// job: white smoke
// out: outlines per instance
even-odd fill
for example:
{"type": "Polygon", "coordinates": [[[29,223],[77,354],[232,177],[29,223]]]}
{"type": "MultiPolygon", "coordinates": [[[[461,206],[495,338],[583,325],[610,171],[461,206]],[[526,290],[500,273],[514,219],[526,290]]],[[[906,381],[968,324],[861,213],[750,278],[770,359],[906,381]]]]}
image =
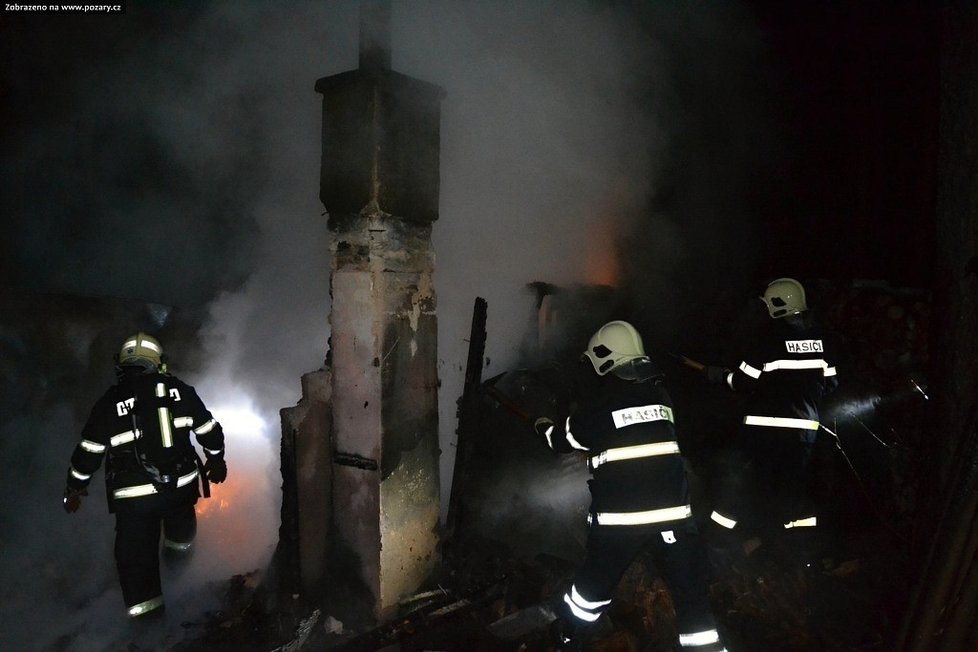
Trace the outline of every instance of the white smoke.
{"type": "Polygon", "coordinates": [[[518,358],[520,342],[533,315],[534,297],[524,288],[531,280],[566,285],[606,282],[617,272],[629,282],[633,303],[655,315],[647,321],[674,332],[684,315],[676,303],[689,295],[682,269],[715,276],[719,265],[731,285],[751,257],[722,261],[713,253],[720,243],[735,244],[748,236],[740,221],[745,186],[728,169],[750,175],[752,150],[765,142],[749,113],[754,98],[743,88],[751,73],[743,61],[757,55],[748,20],[735,7],[643,5],[634,12],[615,3],[426,2],[394,5],[392,67],[444,87],[440,218],[434,230],[438,298],[443,505],[449,494],[454,453],[456,401],[461,392],[473,300],[479,295],[488,301],[487,377],[508,369],[518,358]],[[731,130],[716,153],[706,134],[697,132],[703,122],[723,124],[731,130]],[[653,210],[649,206],[662,191],[675,197],[671,205],[653,210]],[[707,71],[712,88],[693,76],[707,71]],[[726,104],[706,104],[718,93],[726,104]],[[710,234],[690,248],[687,241],[710,234]]]}

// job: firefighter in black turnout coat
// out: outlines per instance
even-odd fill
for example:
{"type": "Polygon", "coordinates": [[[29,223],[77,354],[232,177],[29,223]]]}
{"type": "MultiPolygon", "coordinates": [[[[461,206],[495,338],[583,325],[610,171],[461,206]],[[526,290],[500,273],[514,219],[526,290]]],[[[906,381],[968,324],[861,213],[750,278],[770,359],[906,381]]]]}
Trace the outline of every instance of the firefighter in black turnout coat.
{"type": "Polygon", "coordinates": [[[762,297],[771,318],[768,329],[756,333],[753,347],[745,354],[736,370],[713,366],[706,367],[705,372],[710,381],[747,396],[737,446],[744,459],[735,464],[735,471],[724,479],[711,520],[726,530],[746,530],[740,538],[754,535],[755,544],[780,546],[769,553],[788,556],[788,562],[809,563],[818,520],[809,474],[809,464],[819,428],[819,408],[822,401],[838,385],[837,360],[839,346],[817,325],[809,312],[803,286],[796,279],[780,278],[769,283],[762,297]]]}
{"type": "Polygon", "coordinates": [[[115,559],[129,618],[161,614],[164,606],[160,580],[160,535],[162,526],[164,551],[181,557],[190,553],[197,528],[194,506],[200,494],[199,483],[203,483],[204,495],[208,495],[207,482],[220,483],[226,479],[223,431],[191,386],[166,372],[160,342],[143,332],[126,339],[117,360],[117,381],[95,404],[71,458],[64,494],[64,508],[69,513],[76,512],[94,474],[106,458],[105,480],[109,511],[116,514],[115,559]],[[189,437],[193,433],[208,460],[203,465],[189,437]]]}
{"type": "Polygon", "coordinates": [[[670,592],[677,615],[680,647],[686,651],[717,652],[723,649],[707,597],[705,557],[691,513],[685,469],[675,433],[673,407],[662,376],[646,356],[640,336],[630,323],[614,320],[601,327],[590,340],[583,356],[600,378],[594,389],[578,397],[569,417],[556,421],[543,416],[534,425],[553,450],[561,453],[585,451],[589,458],[591,502],[586,556],[561,604],[554,630],[559,646],[570,647],[580,644],[580,634],[609,608],[615,588],[626,569],[643,549],[649,549],[670,592]]]}

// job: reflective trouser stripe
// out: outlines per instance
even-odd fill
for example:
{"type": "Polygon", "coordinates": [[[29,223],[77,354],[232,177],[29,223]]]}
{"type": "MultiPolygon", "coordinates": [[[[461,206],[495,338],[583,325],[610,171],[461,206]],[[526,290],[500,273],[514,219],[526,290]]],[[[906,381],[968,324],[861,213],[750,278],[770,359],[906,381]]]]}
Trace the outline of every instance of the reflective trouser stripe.
{"type": "Polygon", "coordinates": [[[737,521],[731,518],[725,516],[716,511],[713,511],[710,516],[711,520],[728,529],[734,529],[737,524],[737,521]]]}
{"type": "Polygon", "coordinates": [[[591,469],[596,469],[604,463],[625,460],[664,455],[679,454],[680,450],[677,441],[668,441],[610,449],[590,458],[591,469]]]}
{"type": "Polygon", "coordinates": [[[170,549],[178,551],[187,551],[193,546],[193,542],[178,542],[172,541],[164,537],[163,546],[170,549]]]}
{"type": "Polygon", "coordinates": [[[812,420],[793,418],[756,416],[750,415],[744,418],[744,424],[758,426],[792,428],[796,429],[817,430],[820,422],[812,420]]]}
{"type": "Polygon", "coordinates": [[[680,647],[695,647],[711,645],[719,642],[719,632],[715,629],[711,629],[693,633],[679,634],[680,647]]]}
{"type": "Polygon", "coordinates": [[[609,512],[599,512],[594,515],[596,522],[600,525],[643,525],[684,519],[691,516],[691,509],[689,505],[638,512],[625,512],[621,513],[609,512]]]}
{"type": "Polygon", "coordinates": [[[573,615],[578,618],[587,622],[594,622],[599,618],[604,608],[610,604],[612,600],[596,601],[591,601],[584,598],[578,591],[576,585],[571,587],[570,593],[565,594],[563,599],[570,609],[573,615]]]}
{"type": "Polygon", "coordinates": [[[137,617],[144,614],[159,608],[163,606],[163,596],[161,595],[151,599],[129,607],[127,611],[130,618],[137,617]]]}
{"type": "MultiPolygon", "coordinates": [[[[145,484],[143,485],[137,485],[121,488],[113,491],[114,498],[124,498],[139,497],[159,493],[153,484],[145,484]]],[[[186,485],[195,480],[198,476],[197,469],[177,479],[176,486],[181,487],[186,485]]]]}
{"type": "Polygon", "coordinates": [[[78,471],[73,467],[71,467],[70,472],[73,477],[81,481],[85,481],[89,480],[92,476],[92,474],[84,474],[78,471]]]}
{"type": "Polygon", "coordinates": [[[817,517],[813,516],[807,518],[795,520],[784,524],[784,528],[787,529],[798,527],[817,527],[817,517]]]}

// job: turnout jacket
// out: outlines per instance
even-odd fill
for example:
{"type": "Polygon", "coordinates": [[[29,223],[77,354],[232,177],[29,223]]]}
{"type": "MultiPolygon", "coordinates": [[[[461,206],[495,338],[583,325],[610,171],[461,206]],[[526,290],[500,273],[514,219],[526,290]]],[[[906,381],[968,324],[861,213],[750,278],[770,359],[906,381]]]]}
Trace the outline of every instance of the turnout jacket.
{"type": "Polygon", "coordinates": [[[599,388],[583,397],[563,423],[558,423],[544,433],[551,448],[560,453],[586,451],[592,476],[589,485],[592,498],[589,521],[593,524],[626,526],[661,524],[665,530],[691,515],[685,468],[675,433],[672,401],[659,375],[642,382],[630,382],[609,375],[599,388]]]}
{"type": "Polygon", "coordinates": [[[198,482],[201,478],[200,460],[189,437],[193,434],[208,459],[224,457],[224,437],[222,429],[191,386],[169,374],[153,371],[140,373],[126,368],[117,384],[109,388],[93,407],[72,455],[67,480],[67,489],[77,492],[87,487],[103,460],[107,459],[105,476],[109,511],[140,511],[175,502],[195,502],[199,496],[198,482]]]}
{"type": "Polygon", "coordinates": [[[759,334],[754,344],[741,361],[736,371],[728,375],[727,382],[731,390],[749,392],[743,424],[766,428],[791,428],[812,431],[813,437],[819,426],[819,407],[823,398],[835,389],[838,383],[837,364],[838,347],[831,337],[809,319],[794,320],[780,319],[773,322],[768,330],[759,334]]]}

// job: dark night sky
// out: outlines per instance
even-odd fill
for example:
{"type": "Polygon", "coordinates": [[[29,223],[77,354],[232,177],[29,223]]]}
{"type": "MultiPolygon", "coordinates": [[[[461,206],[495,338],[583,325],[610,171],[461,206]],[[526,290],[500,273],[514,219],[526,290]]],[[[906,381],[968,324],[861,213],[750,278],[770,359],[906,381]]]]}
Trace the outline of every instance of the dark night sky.
{"type": "Polygon", "coordinates": [[[938,11],[930,4],[898,3],[760,3],[757,11],[774,64],[773,80],[784,93],[779,107],[786,157],[779,179],[788,193],[764,212],[762,224],[776,235],[765,247],[772,262],[784,262],[797,251],[806,251],[808,259],[802,275],[822,275],[890,280],[896,285],[925,286],[930,280],[936,200],[939,71],[938,66],[938,11]]]}
{"type": "MultiPolygon", "coordinates": [[[[149,12],[133,5],[126,16],[0,16],[2,34],[3,158],[4,207],[3,242],[3,280],[9,285],[49,291],[113,295],[159,301],[202,304],[246,274],[253,216],[245,211],[262,170],[260,166],[224,164],[220,169],[200,169],[174,158],[156,125],[134,119],[134,104],[154,85],[163,99],[168,85],[183,89],[194,74],[192,59],[159,50],[161,35],[180,34],[199,12],[189,3],[178,3],[174,9],[156,4],[149,12]],[[193,259],[193,284],[164,261],[174,260],[178,265],[193,259]],[[142,257],[160,278],[150,279],[130,259],[142,257]],[[133,83],[128,74],[145,60],[146,76],[133,83]],[[172,55],[173,65],[163,69],[159,61],[172,55]],[[160,213],[139,215],[146,205],[160,213]],[[166,68],[176,79],[157,77],[166,68]],[[230,178],[222,178],[226,166],[230,165],[230,178]],[[104,284],[99,279],[116,278],[104,284]]],[[[229,105],[227,118],[243,131],[249,128],[248,116],[229,105]]],[[[189,52],[202,49],[201,44],[175,41],[189,52]]]]}

